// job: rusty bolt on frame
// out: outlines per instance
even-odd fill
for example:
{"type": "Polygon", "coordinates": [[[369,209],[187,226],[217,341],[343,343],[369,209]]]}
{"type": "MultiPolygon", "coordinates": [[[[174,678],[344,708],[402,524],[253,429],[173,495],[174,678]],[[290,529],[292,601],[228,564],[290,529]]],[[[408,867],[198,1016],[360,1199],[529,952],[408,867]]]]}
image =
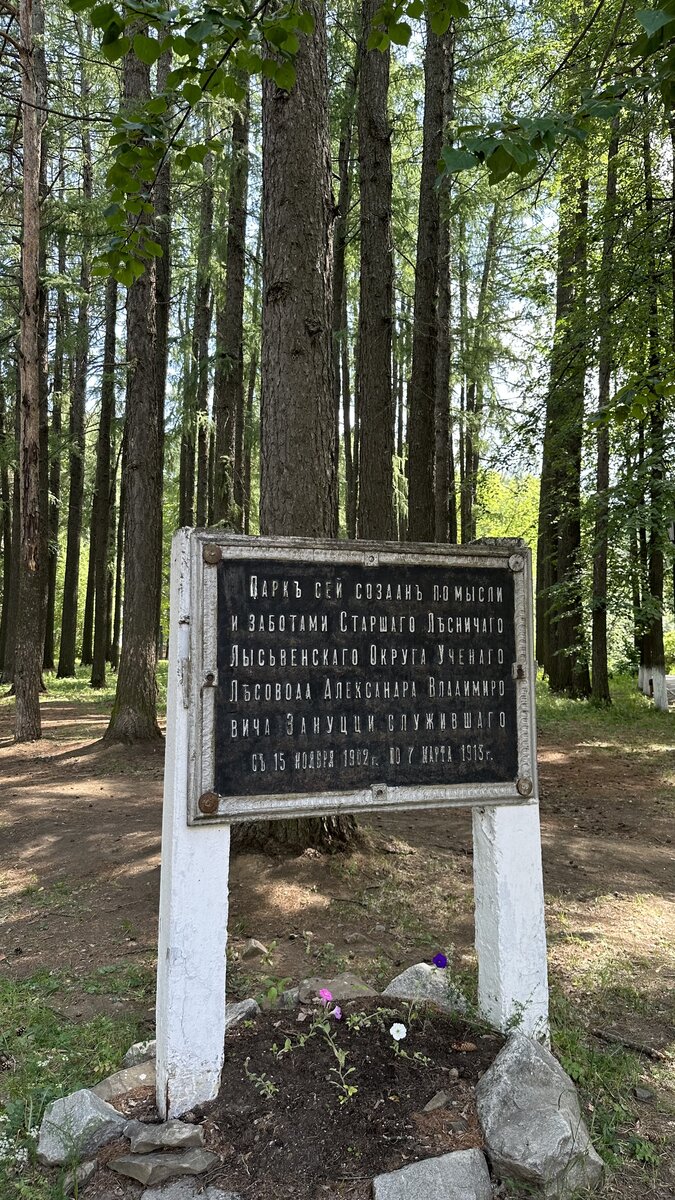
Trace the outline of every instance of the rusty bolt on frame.
{"type": "Polygon", "coordinates": [[[222,551],[221,547],[215,544],[209,543],[203,547],[203,558],[204,562],[211,565],[215,565],[221,561],[222,557],[222,551]]]}
{"type": "Polygon", "coordinates": [[[217,812],[219,800],[217,793],[210,791],[203,793],[198,802],[199,811],[204,815],[213,815],[217,812]]]}
{"type": "Polygon", "coordinates": [[[514,574],[524,570],[524,560],[521,554],[514,554],[509,557],[508,563],[509,567],[514,574]]]}
{"type": "Polygon", "coordinates": [[[520,777],[517,782],[516,787],[519,794],[524,797],[528,797],[532,795],[533,791],[533,782],[530,778],[524,777],[520,777]]]}

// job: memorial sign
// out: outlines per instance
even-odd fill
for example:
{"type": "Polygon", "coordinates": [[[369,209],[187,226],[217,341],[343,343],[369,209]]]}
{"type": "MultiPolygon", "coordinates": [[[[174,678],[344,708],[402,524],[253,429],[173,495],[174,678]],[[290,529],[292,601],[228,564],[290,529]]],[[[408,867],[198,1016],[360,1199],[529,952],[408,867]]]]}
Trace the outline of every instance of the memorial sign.
{"type": "Polygon", "coordinates": [[[454,548],[370,546],[362,543],[304,543],[298,540],[226,538],[203,534],[200,541],[198,598],[203,601],[202,674],[204,679],[190,820],[236,820],[330,811],[445,805],[490,800],[521,802],[533,792],[532,651],[528,638],[531,584],[528,549],[503,542],[454,548]]]}
{"type": "Polygon", "coordinates": [[[548,992],[536,764],[530,551],[521,542],[496,540],[455,547],[239,537],[210,531],[180,530],[173,542],[157,994],[157,1104],[161,1117],[176,1117],[217,1094],[224,1051],[230,822],[375,810],[467,806],[472,808],[475,921],[479,1007],[485,1019],[502,1030],[518,1025],[525,1033],[545,1037],[548,1027],[548,992]]]}

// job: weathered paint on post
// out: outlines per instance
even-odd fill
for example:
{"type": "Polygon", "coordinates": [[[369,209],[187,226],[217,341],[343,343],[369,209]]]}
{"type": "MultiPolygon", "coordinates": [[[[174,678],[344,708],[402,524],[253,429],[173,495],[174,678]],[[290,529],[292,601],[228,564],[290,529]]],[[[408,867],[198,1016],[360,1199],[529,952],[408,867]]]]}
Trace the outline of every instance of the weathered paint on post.
{"type": "Polygon", "coordinates": [[[222,1067],[225,1026],[225,993],[230,825],[195,828],[186,824],[190,746],[188,727],[194,711],[192,688],[198,685],[191,673],[191,624],[199,608],[191,599],[193,541],[188,530],[177,532],[172,545],[171,616],[167,710],[167,737],[163,811],[156,1024],[157,1050],[157,1102],[161,1118],[177,1117],[196,1104],[216,1096],[222,1067]]]}
{"type": "Polygon", "coordinates": [[[529,1036],[546,1039],[548,1035],[548,983],[539,815],[538,804],[507,808],[498,806],[473,810],[473,862],[475,909],[475,943],[478,961],[478,989],[479,1009],[488,1022],[504,1031],[516,1027],[529,1036]]]}

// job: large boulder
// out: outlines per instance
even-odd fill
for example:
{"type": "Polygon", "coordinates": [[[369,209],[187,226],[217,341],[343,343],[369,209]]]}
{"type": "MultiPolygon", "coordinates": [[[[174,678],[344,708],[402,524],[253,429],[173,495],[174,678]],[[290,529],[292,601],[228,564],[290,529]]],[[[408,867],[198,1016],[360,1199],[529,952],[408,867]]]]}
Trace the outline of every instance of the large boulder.
{"type": "Polygon", "coordinates": [[[109,1169],[119,1174],[138,1181],[148,1187],[162,1183],[174,1177],[199,1175],[206,1171],[218,1161],[217,1155],[200,1148],[178,1153],[170,1153],[126,1154],[108,1162],[109,1169]]]}
{"type": "Polygon", "coordinates": [[[423,1160],[393,1172],[376,1177],[373,1182],[373,1200],[456,1200],[492,1200],[492,1190],[488,1168],[483,1154],[477,1148],[423,1160]]]}
{"type": "Polygon", "coordinates": [[[521,1180],[539,1189],[548,1200],[567,1200],[578,1188],[594,1188],[600,1184],[604,1165],[592,1146],[587,1128],[582,1118],[575,1086],[553,1055],[542,1045],[520,1033],[514,1033],[477,1085],[476,1094],[478,1113],[485,1139],[486,1150],[496,1174],[500,1177],[521,1180]]]}
{"type": "Polygon", "coordinates": [[[44,1166],[56,1166],[92,1156],[98,1148],[123,1134],[129,1119],[88,1089],[82,1089],[51,1103],[46,1109],[41,1124],[37,1149],[37,1159],[44,1166]]]}
{"type": "Polygon", "coordinates": [[[442,1011],[464,1013],[467,1007],[466,1000],[453,982],[448,970],[436,967],[424,962],[420,962],[411,966],[393,979],[382,992],[384,996],[422,1003],[432,1003],[442,1011]]]}

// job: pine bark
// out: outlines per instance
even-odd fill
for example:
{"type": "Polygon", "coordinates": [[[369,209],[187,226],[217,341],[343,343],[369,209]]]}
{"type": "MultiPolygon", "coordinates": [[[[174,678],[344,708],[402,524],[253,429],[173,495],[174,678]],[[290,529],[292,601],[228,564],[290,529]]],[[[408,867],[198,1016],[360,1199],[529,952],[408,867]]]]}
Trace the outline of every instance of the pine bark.
{"type": "MultiPolygon", "coordinates": [[[[58,289],[55,329],[55,342],[52,399],[51,439],[49,467],[48,559],[47,601],[44,664],[45,670],[53,670],[55,666],[55,629],[56,581],[59,552],[60,503],[61,499],[62,405],[63,404],[65,345],[69,328],[69,314],[65,287],[61,284],[58,289]]],[[[63,281],[66,271],[66,230],[59,230],[57,257],[59,277],[63,281]]],[[[62,179],[65,172],[64,154],[62,147],[59,165],[62,179]]]]}
{"type": "MultiPolygon", "coordinates": [[[[77,323],[74,384],[71,399],[69,434],[70,438],[69,471],[70,480],[68,510],[66,557],[59,657],[57,676],[61,678],[74,676],[76,672],[76,644],[78,612],[80,550],[84,491],[85,425],[85,412],[89,351],[90,265],[90,238],[83,231],[79,287],[80,293],[77,323]]],[[[92,197],[92,176],[91,143],[89,128],[85,123],[82,136],[83,174],[82,193],[87,206],[92,197]]],[[[83,75],[82,91],[85,96],[88,89],[83,75]]]]}
{"type": "MultiPolygon", "coordinates": [[[[159,457],[159,471],[162,482],[164,477],[165,447],[165,412],[169,349],[169,325],[170,321],[172,268],[171,243],[172,216],[171,205],[171,157],[167,155],[159,170],[155,186],[155,237],[163,252],[156,260],[155,271],[156,329],[155,344],[156,366],[156,416],[158,427],[159,457]]],[[[159,94],[165,91],[172,63],[172,53],[170,48],[160,56],[157,64],[156,89],[159,94]]],[[[157,605],[156,624],[159,638],[161,617],[162,577],[163,560],[161,552],[157,562],[157,605]]],[[[163,547],[163,507],[160,507],[159,547],[163,547]]]]}
{"type": "MultiPolygon", "coordinates": [[[[649,419],[649,502],[647,560],[647,576],[650,607],[643,641],[645,674],[650,686],[656,707],[668,711],[668,700],[665,679],[665,659],[663,625],[664,559],[663,541],[665,534],[665,415],[663,398],[657,395],[651,407],[649,419]]],[[[653,237],[654,207],[654,193],[650,133],[647,125],[643,137],[643,159],[645,186],[645,208],[648,232],[647,267],[649,303],[648,320],[648,353],[650,374],[658,376],[661,366],[658,289],[659,283],[653,237]]]]}
{"type": "MultiPolygon", "coordinates": [[[[332,375],[332,236],[333,210],[330,170],[325,10],[323,0],[311,0],[307,5],[315,20],[314,32],[302,38],[296,61],[297,80],[290,94],[282,91],[269,79],[263,80],[263,282],[261,440],[261,533],[335,538],[338,525],[338,493],[335,400],[332,375]]],[[[348,843],[356,827],[352,817],[334,817],[248,824],[236,828],[236,845],[241,848],[303,849],[310,845],[328,849],[348,843]]]]}
{"type": "Polygon", "coordinates": [[[233,112],[228,210],[225,292],[223,301],[217,310],[217,335],[218,353],[214,383],[215,452],[214,459],[214,520],[238,531],[243,531],[244,465],[244,385],[243,324],[246,262],[245,246],[248,183],[249,92],[242,105],[233,112]]]}
{"type": "Polygon", "coordinates": [[[462,543],[470,542],[476,538],[476,517],[475,513],[478,487],[478,471],[480,459],[480,443],[483,421],[483,400],[485,360],[485,343],[489,318],[489,301],[497,247],[497,230],[499,215],[499,203],[495,202],[489,219],[484,259],[471,347],[466,375],[463,448],[465,459],[463,469],[464,486],[462,490],[462,543]]]}
{"type": "Polygon", "coordinates": [[[394,411],[391,364],[393,311],[393,252],[391,219],[392,185],[391,136],[388,112],[390,52],[366,49],[374,18],[380,6],[378,0],[362,0],[363,46],[359,73],[358,110],[361,251],[360,278],[358,365],[360,422],[360,462],[361,478],[358,502],[358,532],[360,537],[391,541],[395,535],[393,483],[394,411]]]}
{"type": "Polygon", "coordinates": [[[357,60],[346,81],[343,101],[338,156],[338,190],[337,211],[334,229],[333,312],[333,371],[334,403],[339,436],[339,414],[342,407],[345,472],[345,518],[347,537],[355,537],[355,513],[353,452],[351,422],[351,394],[349,360],[349,338],[347,304],[346,251],[351,193],[351,159],[356,91],[358,79],[359,57],[357,53],[357,60]]]}
{"type": "MultiPolygon", "coordinates": [[[[124,625],[116,694],[106,739],[127,742],[155,739],[160,736],[156,712],[156,629],[159,575],[157,565],[161,550],[161,498],[162,488],[157,408],[155,340],[156,324],[155,268],[153,261],[127,291],[127,345],[126,442],[123,471],[125,492],[124,625]]],[[[125,101],[132,109],[135,100],[144,100],[150,96],[149,68],[130,53],[124,64],[125,101]]]]}
{"type": "MultiPolygon", "coordinates": [[[[0,501],[2,544],[2,591],[0,615],[0,677],[4,669],[9,605],[12,583],[12,505],[9,474],[9,447],[12,442],[8,427],[6,399],[3,380],[0,376],[0,501]]],[[[3,368],[4,364],[0,364],[0,372],[3,368]]]]}
{"type": "Polygon", "coordinates": [[[105,329],[99,425],[97,441],[95,490],[96,500],[96,535],[94,540],[95,612],[93,642],[92,669],[90,683],[93,688],[105,687],[108,622],[108,579],[110,519],[110,510],[114,503],[111,484],[113,445],[112,441],[115,410],[115,376],[117,285],[115,278],[111,276],[106,285],[105,310],[105,329]]]}
{"type": "Polygon", "coordinates": [[[596,438],[597,451],[592,610],[592,700],[599,705],[609,705],[611,701],[608,670],[607,627],[608,536],[609,520],[610,446],[609,422],[601,419],[608,413],[613,359],[613,349],[610,316],[616,231],[617,159],[619,147],[618,122],[614,121],[609,143],[605,203],[603,245],[600,278],[600,320],[598,410],[601,422],[598,426],[596,438]]]}
{"type": "Polygon", "coordinates": [[[437,327],[438,266],[440,221],[439,197],[436,181],[443,140],[444,81],[446,76],[447,37],[435,36],[428,21],[425,60],[425,90],[423,132],[423,149],[418,224],[411,379],[409,389],[409,491],[408,538],[412,541],[433,541],[435,533],[434,462],[435,440],[434,418],[437,327]]]}
{"type": "Polygon", "coordinates": [[[207,522],[208,492],[208,455],[209,433],[208,398],[209,370],[209,343],[212,309],[211,268],[211,252],[213,232],[213,210],[214,200],[213,177],[213,157],[209,153],[205,158],[201,198],[196,287],[195,292],[195,315],[193,341],[193,366],[196,382],[194,391],[197,419],[197,433],[196,522],[198,527],[204,527],[207,522]]]}
{"type": "Polygon", "coordinates": [[[15,739],[20,742],[38,740],[42,734],[39,700],[43,651],[43,596],[46,579],[46,529],[42,528],[41,496],[40,393],[40,236],[41,114],[46,98],[38,82],[40,71],[36,60],[40,52],[35,45],[34,28],[41,25],[41,10],[29,0],[20,0],[20,41],[23,149],[23,209],[19,362],[20,380],[20,543],[14,679],[16,700],[15,715],[15,739]]]}
{"type": "Polygon", "coordinates": [[[555,328],[547,403],[540,498],[537,561],[537,657],[547,673],[552,690],[576,697],[588,697],[591,689],[586,651],[580,576],[581,518],[580,480],[587,342],[585,329],[588,181],[583,175],[580,181],[574,164],[568,163],[560,214],[555,328]]]}
{"type": "MultiPolygon", "coordinates": [[[[441,198],[439,234],[437,334],[437,350],[435,374],[435,472],[434,485],[435,507],[435,540],[442,543],[457,541],[457,517],[451,411],[451,325],[452,317],[450,192],[441,198]]],[[[444,100],[443,125],[447,130],[454,118],[454,27],[451,26],[445,59],[444,100]]]]}

